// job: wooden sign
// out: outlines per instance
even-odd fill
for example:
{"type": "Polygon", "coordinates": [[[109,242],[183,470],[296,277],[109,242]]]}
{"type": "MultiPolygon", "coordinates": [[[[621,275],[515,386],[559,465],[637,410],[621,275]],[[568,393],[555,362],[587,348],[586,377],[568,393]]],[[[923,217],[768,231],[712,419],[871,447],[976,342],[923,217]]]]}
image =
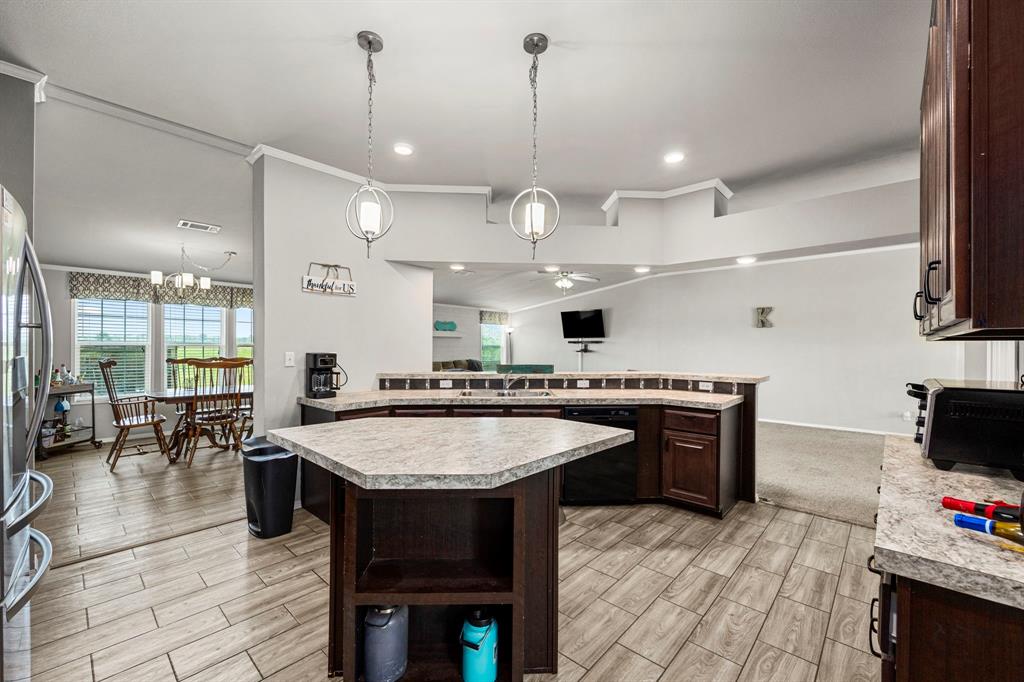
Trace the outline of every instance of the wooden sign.
{"type": "Polygon", "coordinates": [[[356,284],[351,278],[351,271],[348,267],[331,264],[311,263],[306,274],[301,276],[301,287],[304,292],[334,295],[355,296],[357,291],[356,284]],[[315,276],[310,274],[313,265],[318,265],[324,269],[323,275],[315,276]],[[348,271],[348,279],[341,279],[340,270],[348,271]]]}

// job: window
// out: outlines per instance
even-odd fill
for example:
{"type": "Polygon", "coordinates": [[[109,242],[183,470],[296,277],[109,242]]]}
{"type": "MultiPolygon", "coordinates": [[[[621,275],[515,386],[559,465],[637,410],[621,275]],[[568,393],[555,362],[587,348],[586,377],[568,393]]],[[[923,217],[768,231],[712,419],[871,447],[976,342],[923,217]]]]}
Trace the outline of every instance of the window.
{"type": "Polygon", "coordinates": [[[483,370],[492,372],[497,370],[497,365],[503,361],[504,329],[504,325],[483,323],[480,325],[481,331],[481,361],[483,366],[483,370]]]}
{"type": "Polygon", "coordinates": [[[98,364],[101,359],[112,358],[118,362],[114,372],[115,384],[119,393],[126,395],[143,393],[148,389],[149,325],[149,304],[145,302],[102,299],[78,299],[75,303],[75,313],[76,345],[75,350],[77,375],[84,381],[95,383],[97,396],[107,397],[107,393],[98,364]]]}
{"type": "Polygon", "coordinates": [[[254,337],[253,333],[253,310],[250,308],[240,308],[235,310],[235,353],[236,357],[253,358],[254,337]]]}
{"type": "MultiPolygon", "coordinates": [[[[164,318],[164,339],[167,358],[210,358],[222,355],[224,309],[217,307],[210,307],[187,304],[165,304],[163,308],[164,318]]],[[[169,365],[165,370],[166,386],[172,385],[169,365]]]]}

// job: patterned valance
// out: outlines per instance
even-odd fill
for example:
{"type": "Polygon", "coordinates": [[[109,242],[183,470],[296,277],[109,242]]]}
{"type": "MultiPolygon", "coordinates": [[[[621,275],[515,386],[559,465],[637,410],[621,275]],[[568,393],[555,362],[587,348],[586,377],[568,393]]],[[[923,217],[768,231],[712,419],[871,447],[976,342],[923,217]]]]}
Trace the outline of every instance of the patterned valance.
{"type": "Polygon", "coordinates": [[[179,290],[173,287],[154,286],[147,277],[73,271],[68,273],[68,287],[70,297],[74,299],[92,298],[143,301],[161,304],[166,303],[181,303],[228,308],[253,308],[253,289],[245,287],[214,285],[208,290],[201,290],[196,288],[179,290]]]}
{"type": "Polygon", "coordinates": [[[507,325],[509,316],[507,312],[484,310],[480,310],[480,323],[483,324],[507,325]]]}

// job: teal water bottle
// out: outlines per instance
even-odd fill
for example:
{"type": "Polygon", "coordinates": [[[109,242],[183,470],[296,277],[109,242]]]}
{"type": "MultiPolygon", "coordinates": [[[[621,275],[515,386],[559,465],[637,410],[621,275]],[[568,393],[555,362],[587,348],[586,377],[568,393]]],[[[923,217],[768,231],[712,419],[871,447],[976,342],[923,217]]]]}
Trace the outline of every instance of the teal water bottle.
{"type": "Polygon", "coordinates": [[[460,643],[462,647],[462,675],[464,682],[495,682],[497,675],[498,643],[498,625],[495,619],[487,615],[480,609],[474,609],[466,619],[460,635],[460,643]]]}

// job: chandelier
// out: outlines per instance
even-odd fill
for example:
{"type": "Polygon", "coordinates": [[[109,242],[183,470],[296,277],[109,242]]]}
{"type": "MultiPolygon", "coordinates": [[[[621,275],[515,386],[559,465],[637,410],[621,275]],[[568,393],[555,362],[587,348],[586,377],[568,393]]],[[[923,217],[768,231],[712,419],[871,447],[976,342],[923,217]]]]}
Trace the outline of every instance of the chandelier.
{"type": "Polygon", "coordinates": [[[161,286],[173,287],[179,290],[194,288],[205,290],[211,289],[212,283],[211,279],[208,275],[195,276],[192,269],[207,273],[214,272],[226,266],[237,253],[233,251],[224,251],[225,258],[220,264],[210,267],[203,266],[197,263],[188,256],[183,245],[180,252],[180,267],[179,271],[164,275],[162,271],[152,270],[150,274],[151,283],[155,286],[161,286]],[[186,265],[192,266],[186,270],[186,265]]]}
{"type": "Polygon", "coordinates": [[[392,201],[386,192],[373,184],[373,91],[376,80],[373,63],[373,54],[383,50],[383,41],[379,35],[370,31],[360,31],[357,36],[359,46],[366,51],[366,60],[368,101],[367,172],[366,183],[358,188],[348,201],[345,216],[347,227],[354,237],[365,240],[369,259],[371,244],[386,235],[393,223],[394,214],[392,201]]]}
{"type": "Polygon", "coordinates": [[[553,234],[558,224],[560,211],[558,201],[551,192],[538,186],[537,134],[538,116],[538,103],[537,88],[539,61],[538,56],[546,51],[549,42],[546,35],[539,33],[531,33],[524,38],[523,45],[525,51],[533,56],[529,72],[529,80],[532,93],[532,174],[531,185],[516,196],[512,203],[509,213],[510,226],[517,237],[530,242],[532,247],[532,258],[535,259],[537,242],[548,238],[553,234]]]}

